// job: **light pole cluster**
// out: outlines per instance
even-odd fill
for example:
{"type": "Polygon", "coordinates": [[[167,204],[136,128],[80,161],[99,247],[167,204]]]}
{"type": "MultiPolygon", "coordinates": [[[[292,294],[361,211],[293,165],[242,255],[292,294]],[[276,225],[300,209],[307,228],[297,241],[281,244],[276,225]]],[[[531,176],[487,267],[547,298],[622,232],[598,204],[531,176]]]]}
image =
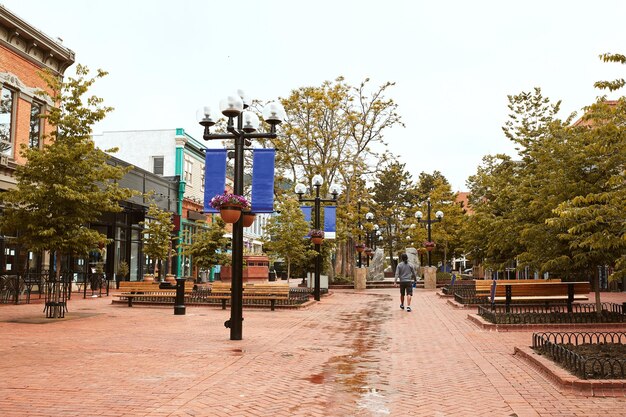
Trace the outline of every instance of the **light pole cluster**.
{"type": "MultiPolygon", "coordinates": [[[[323,179],[321,175],[315,175],[312,179],[312,184],[315,188],[315,197],[308,199],[302,198],[307,189],[305,185],[300,183],[296,184],[295,188],[295,192],[298,196],[300,202],[314,202],[314,229],[320,229],[321,215],[321,203],[336,203],[338,195],[340,191],[339,186],[334,184],[330,186],[330,192],[332,196],[332,199],[322,199],[320,196],[320,189],[323,184],[323,179]]],[[[321,245],[316,243],[314,246],[317,253],[315,260],[314,285],[314,298],[316,301],[320,301],[320,280],[322,264],[321,245]]]]}
{"type": "MultiPolygon", "coordinates": [[[[220,101],[220,110],[228,119],[226,133],[210,134],[210,127],[215,124],[210,107],[204,107],[199,114],[199,122],[204,128],[203,140],[234,140],[234,167],[233,184],[234,194],[243,195],[244,191],[244,154],[245,146],[250,146],[252,139],[270,138],[277,138],[276,127],[285,119],[285,112],[281,104],[273,101],[264,107],[263,114],[264,121],[270,125],[270,133],[255,133],[260,124],[258,116],[247,109],[250,103],[246,95],[240,89],[236,95],[230,95],[220,101]]],[[[230,340],[242,340],[242,311],[243,281],[242,277],[243,269],[243,215],[233,224],[232,233],[232,270],[231,293],[231,318],[225,322],[225,326],[230,329],[230,340]]],[[[184,279],[177,283],[177,299],[180,290],[183,298],[184,279]]]]}
{"type": "Polygon", "coordinates": [[[414,214],[418,222],[426,224],[427,228],[428,236],[428,240],[429,246],[427,246],[428,266],[432,266],[431,263],[432,240],[431,235],[431,224],[437,222],[441,222],[444,215],[443,211],[438,211],[435,213],[436,219],[431,219],[431,203],[430,196],[427,200],[427,218],[423,220],[423,213],[420,211],[418,211],[414,214]]]}
{"type": "MultiPolygon", "coordinates": [[[[376,238],[381,234],[378,224],[374,224],[371,228],[372,229],[365,232],[366,238],[366,247],[365,251],[366,255],[367,267],[369,267],[369,261],[372,254],[373,250],[376,246],[376,238]]],[[[374,213],[368,212],[365,216],[367,222],[371,224],[374,218],[374,213]]]]}

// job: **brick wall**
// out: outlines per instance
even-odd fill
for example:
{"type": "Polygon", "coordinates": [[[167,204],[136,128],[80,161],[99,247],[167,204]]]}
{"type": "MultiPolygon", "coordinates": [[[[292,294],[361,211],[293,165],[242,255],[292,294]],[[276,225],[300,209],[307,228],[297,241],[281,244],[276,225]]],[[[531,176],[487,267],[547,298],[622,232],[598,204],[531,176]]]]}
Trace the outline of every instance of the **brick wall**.
{"type": "MultiPolygon", "coordinates": [[[[20,55],[0,45],[0,72],[5,73],[9,73],[17,77],[29,90],[34,89],[42,89],[51,92],[44,80],[40,77],[41,67],[29,61],[20,55]]],[[[13,155],[10,156],[19,164],[25,163],[25,159],[20,154],[20,147],[22,143],[28,145],[30,126],[31,98],[26,94],[17,93],[16,97],[17,107],[15,125],[13,155]]],[[[48,123],[44,123],[42,130],[43,136],[49,134],[51,130],[48,123]]]]}

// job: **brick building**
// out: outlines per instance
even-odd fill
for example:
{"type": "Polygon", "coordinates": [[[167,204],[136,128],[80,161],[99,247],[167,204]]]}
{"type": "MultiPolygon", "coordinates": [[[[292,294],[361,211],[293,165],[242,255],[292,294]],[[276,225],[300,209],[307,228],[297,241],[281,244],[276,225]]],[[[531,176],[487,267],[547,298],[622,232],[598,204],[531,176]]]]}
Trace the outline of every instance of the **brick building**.
{"type": "Polygon", "coordinates": [[[23,163],[19,150],[22,143],[32,147],[42,147],[44,138],[49,129],[39,116],[46,111],[46,107],[53,104],[41,92],[48,88],[39,75],[40,71],[47,70],[62,78],[65,70],[74,63],[74,52],[62,45],[60,39],[55,40],[46,35],[0,5],[0,177],[0,190],[5,190],[15,185],[13,174],[16,164],[23,163]]]}

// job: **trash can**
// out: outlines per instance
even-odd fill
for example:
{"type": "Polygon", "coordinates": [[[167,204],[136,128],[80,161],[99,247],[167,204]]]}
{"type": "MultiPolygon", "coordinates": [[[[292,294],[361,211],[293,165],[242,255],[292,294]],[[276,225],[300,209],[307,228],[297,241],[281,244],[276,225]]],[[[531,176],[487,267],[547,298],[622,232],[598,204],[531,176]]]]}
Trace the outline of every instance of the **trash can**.
{"type": "Polygon", "coordinates": [[[270,271],[268,275],[269,282],[270,281],[276,281],[276,272],[274,271],[270,271]]]}

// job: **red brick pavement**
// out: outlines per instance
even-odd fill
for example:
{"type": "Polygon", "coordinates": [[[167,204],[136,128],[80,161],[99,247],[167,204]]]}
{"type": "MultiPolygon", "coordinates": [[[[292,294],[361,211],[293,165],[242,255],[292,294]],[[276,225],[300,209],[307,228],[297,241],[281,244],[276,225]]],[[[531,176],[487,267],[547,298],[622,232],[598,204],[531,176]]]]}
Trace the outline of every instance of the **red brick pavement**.
{"type": "MultiPolygon", "coordinates": [[[[397,289],[337,292],[302,310],[244,310],[243,341],[231,341],[223,323],[230,316],[229,311],[211,307],[188,307],[186,316],[174,316],[171,308],[129,307],[111,304],[111,298],[72,299],[67,320],[57,321],[44,318],[41,304],[0,306],[0,416],[307,416],[589,416],[626,416],[626,398],[586,397],[565,392],[513,353],[515,346],[529,346],[531,332],[497,333],[482,330],[467,320],[468,311],[454,309],[432,291],[417,290],[411,314],[398,308],[397,289]]],[[[615,301],[626,299],[619,293],[615,301]]]]}

